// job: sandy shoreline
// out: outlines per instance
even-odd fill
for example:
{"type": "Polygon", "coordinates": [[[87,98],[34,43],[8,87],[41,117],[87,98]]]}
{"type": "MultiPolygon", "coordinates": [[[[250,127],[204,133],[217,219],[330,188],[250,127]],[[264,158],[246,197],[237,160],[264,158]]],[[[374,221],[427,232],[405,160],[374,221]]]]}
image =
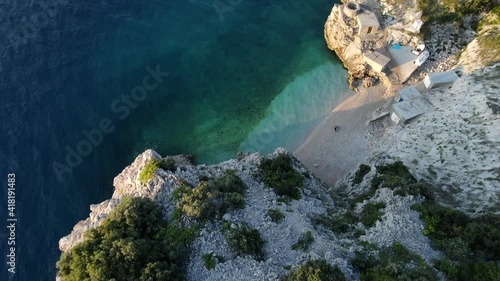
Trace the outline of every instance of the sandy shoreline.
{"type": "Polygon", "coordinates": [[[365,162],[370,157],[371,152],[365,139],[367,122],[371,119],[375,110],[384,105],[387,100],[384,96],[386,88],[382,85],[378,85],[373,87],[362,89],[360,93],[354,94],[332,110],[329,115],[325,118],[294,153],[300,161],[306,165],[316,176],[332,187],[336,182],[361,163],[365,162]],[[334,132],[335,125],[341,128],[336,132],[334,132]]]}

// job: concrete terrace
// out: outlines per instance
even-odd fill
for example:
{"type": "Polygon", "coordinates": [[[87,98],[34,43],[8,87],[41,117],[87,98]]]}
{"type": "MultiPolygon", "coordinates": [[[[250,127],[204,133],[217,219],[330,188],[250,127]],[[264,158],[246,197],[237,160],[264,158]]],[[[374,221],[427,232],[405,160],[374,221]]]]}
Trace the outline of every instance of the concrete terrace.
{"type": "Polygon", "coordinates": [[[390,58],[391,60],[388,65],[393,75],[395,75],[400,83],[405,82],[418,67],[414,62],[417,58],[417,56],[411,52],[413,47],[407,46],[402,46],[398,49],[393,49],[392,47],[384,48],[377,50],[379,52],[390,58]]]}

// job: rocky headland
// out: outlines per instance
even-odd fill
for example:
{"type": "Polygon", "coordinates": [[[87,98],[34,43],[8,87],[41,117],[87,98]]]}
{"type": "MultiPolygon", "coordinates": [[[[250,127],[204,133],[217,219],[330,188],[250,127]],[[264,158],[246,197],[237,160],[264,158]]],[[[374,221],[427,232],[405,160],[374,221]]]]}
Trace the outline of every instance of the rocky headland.
{"type": "MultiPolygon", "coordinates": [[[[359,27],[356,18],[356,13],[363,13],[359,10],[365,10],[372,13],[374,7],[362,4],[360,5],[353,1],[348,3],[356,3],[357,6],[351,6],[347,4],[341,5],[335,4],[330,13],[325,24],[324,31],[325,40],[329,49],[334,51],[342,62],[344,66],[348,71],[349,84],[351,88],[355,89],[363,80],[366,86],[372,85],[374,79],[381,79],[385,81],[385,77],[367,67],[364,60],[363,55],[371,50],[381,48],[385,46],[387,42],[386,35],[382,32],[373,33],[362,37],[358,35],[359,27]]],[[[375,15],[379,17],[375,11],[375,15]]]]}
{"type": "MultiPolygon", "coordinates": [[[[259,172],[259,165],[264,157],[257,153],[247,155],[240,160],[234,159],[215,165],[179,165],[174,172],[158,169],[146,185],[139,180],[139,174],[149,160],[162,158],[159,154],[150,149],[140,155],[114,179],[115,191],[111,199],[90,207],[91,212],[89,218],[77,224],[69,235],[60,240],[59,247],[64,253],[84,240],[85,230],[99,226],[125,196],[148,198],[160,204],[164,209],[165,217],[169,218],[175,207],[175,201],[172,197],[172,193],[182,182],[196,187],[202,178],[214,178],[222,176],[227,169],[234,170],[247,186],[244,209],[227,212],[220,221],[209,222],[202,227],[193,243],[187,269],[187,280],[279,280],[287,271],[288,267],[293,268],[310,259],[325,259],[328,263],[338,266],[349,280],[357,280],[358,276],[348,262],[354,255],[356,250],[362,249],[352,237],[336,234],[314,221],[318,218],[337,212],[341,213],[345,206],[338,206],[332,195],[338,191],[345,195],[344,199],[355,197],[369,188],[370,181],[375,177],[375,166],[391,160],[381,158],[373,161],[370,172],[365,176],[362,184],[352,184],[354,172],[340,182],[336,190],[331,190],[315,177],[285,149],[278,149],[268,157],[273,158],[280,154],[290,155],[293,160],[293,168],[303,175],[304,186],[301,190],[301,198],[284,204],[272,189],[266,189],[261,181],[256,176],[259,172]],[[223,222],[246,224],[259,231],[266,242],[264,248],[265,260],[257,261],[250,257],[238,256],[232,252],[223,235],[223,222]],[[292,250],[291,246],[307,231],[311,231],[314,240],[307,251],[292,250]],[[224,261],[211,270],[205,268],[202,257],[206,252],[223,257],[224,261]],[[281,222],[275,223],[265,213],[271,209],[278,210],[285,216],[281,222]]],[[[380,245],[389,245],[393,242],[399,242],[409,249],[418,253],[428,260],[438,257],[438,253],[431,248],[429,239],[422,234],[422,223],[417,212],[410,209],[411,204],[423,201],[419,196],[411,196],[403,197],[395,194],[389,189],[381,189],[373,198],[357,203],[354,213],[362,213],[363,207],[372,202],[385,202],[385,213],[376,225],[368,230],[362,223],[355,224],[355,228],[366,233],[359,238],[380,245]]]]}
{"type": "MultiPolygon", "coordinates": [[[[450,260],[470,258],[470,253],[481,253],[482,244],[455,233],[453,238],[436,238],[434,229],[451,222],[445,220],[432,226],[440,216],[430,217],[421,215],[434,209],[438,203],[447,207],[445,214],[462,218],[463,222],[481,223],[483,214],[496,214],[500,212],[499,199],[500,165],[498,160],[500,113],[498,93],[500,72],[500,53],[490,45],[498,39],[498,18],[492,18],[479,33],[455,24],[431,25],[432,35],[425,45],[434,55],[404,83],[416,85],[421,82],[425,72],[453,69],[461,76],[453,85],[432,90],[422,95],[437,109],[401,125],[386,126],[375,134],[365,130],[368,121],[386,111],[394,92],[384,90],[401,88],[402,83],[390,75],[375,71],[365,63],[364,54],[389,47],[388,42],[395,42],[413,47],[422,42],[422,36],[410,29],[422,15],[410,1],[396,1],[403,4],[387,4],[394,1],[358,1],[356,8],[374,14],[381,26],[376,32],[360,36],[355,15],[342,5],[334,5],[325,25],[325,37],[328,48],[335,51],[348,70],[350,86],[361,90],[351,99],[332,112],[296,153],[297,157],[285,149],[278,149],[271,155],[263,156],[258,153],[242,155],[216,165],[194,165],[184,158],[175,158],[175,169],[157,168],[146,182],[141,180],[141,173],[150,161],[166,159],[151,149],[141,154],[113,180],[114,192],[112,198],[96,205],[91,205],[89,218],[78,223],[69,235],[59,241],[61,252],[68,252],[84,239],[84,233],[99,226],[125,197],[142,197],[151,199],[162,206],[165,219],[170,220],[179,200],[172,193],[181,186],[198,187],[204,180],[220,178],[230,169],[245,183],[244,208],[227,210],[220,218],[201,224],[191,245],[186,270],[186,280],[278,280],[308,260],[323,260],[339,268],[346,280],[359,280],[362,270],[357,262],[361,256],[367,257],[397,244],[419,256],[407,264],[391,263],[385,269],[413,271],[417,265],[427,270],[429,280],[456,280],[441,262],[450,260]],[[262,180],[261,162],[265,159],[274,159],[284,154],[292,159],[292,167],[301,177],[300,198],[292,200],[279,195],[262,180]],[[266,242],[263,247],[264,258],[260,260],[234,253],[225,237],[226,228],[243,224],[257,230],[266,242]],[[306,232],[313,238],[305,249],[292,249],[306,232]],[[207,254],[218,257],[214,268],[207,268],[204,258],[207,254]],[[271,209],[284,215],[278,223],[268,215],[271,209]],[[340,132],[333,134],[332,128],[340,124],[340,132]],[[357,116],[362,118],[352,124],[348,120],[357,116]],[[352,158],[360,146],[362,153],[352,158]],[[347,146],[338,148],[339,141],[347,146]]],[[[478,276],[477,268],[465,266],[462,270],[478,276]]],[[[492,231],[480,236],[495,238],[492,231]]],[[[500,228],[497,220],[488,224],[500,228]]],[[[492,255],[478,256],[491,261],[492,255]]],[[[498,271],[498,265],[488,264],[498,271]]]]}

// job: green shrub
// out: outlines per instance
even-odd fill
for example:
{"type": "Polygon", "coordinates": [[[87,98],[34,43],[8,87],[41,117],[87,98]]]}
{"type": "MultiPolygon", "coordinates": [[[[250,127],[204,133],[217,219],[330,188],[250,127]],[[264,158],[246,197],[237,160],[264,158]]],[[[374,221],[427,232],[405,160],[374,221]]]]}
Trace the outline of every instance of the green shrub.
{"type": "Polygon", "coordinates": [[[149,180],[153,178],[155,171],[159,168],[159,164],[161,160],[156,159],[152,159],[148,161],[147,161],[144,167],[141,171],[139,175],[139,180],[141,183],[146,184],[149,180]]]}
{"type": "Polygon", "coordinates": [[[191,192],[191,188],[187,186],[184,184],[180,184],[179,186],[172,191],[171,196],[174,200],[178,200],[181,199],[184,194],[187,194],[191,192]]]}
{"type": "Polygon", "coordinates": [[[331,217],[326,215],[318,216],[313,219],[313,223],[322,225],[333,232],[339,234],[345,233],[352,229],[352,226],[360,220],[351,212],[346,212],[344,215],[331,217]]]}
{"type": "Polygon", "coordinates": [[[182,213],[189,217],[199,219],[210,219],[214,217],[217,213],[217,209],[212,199],[217,195],[212,191],[210,190],[208,184],[205,182],[201,182],[196,188],[192,189],[188,192],[184,193],[178,202],[177,201],[176,207],[182,211],[182,213]]]}
{"type": "Polygon", "coordinates": [[[375,225],[376,221],[380,219],[383,214],[383,213],[378,210],[385,207],[385,204],[381,202],[377,203],[378,204],[369,203],[364,206],[362,211],[361,214],[361,223],[367,227],[371,227],[375,225]]]}
{"type": "Polygon", "coordinates": [[[244,183],[241,179],[235,172],[234,170],[229,169],[225,171],[223,176],[216,179],[212,181],[209,181],[211,188],[217,190],[222,193],[236,193],[243,194],[246,188],[244,183]]]}
{"type": "Polygon", "coordinates": [[[365,164],[361,164],[359,167],[358,171],[356,171],[353,181],[354,184],[360,184],[365,176],[369,173],[371,169],[370,166],[369,166],[365,164]]]}
{"type": "Polygon", "coordinates": [[[416,196],[420,195],[424,197],[425,197],[426,200],[434,200],[434,196],[433,192],[431,188],[428,184],[427,184],[419,182],[415,183],[412,183],[405,185],[400,186],[398,189],[396,189],[394,193],[397,195],[404,196],[412,195],[416,196]]]}
{"type": "Polygon", "coordinates": [[[469,220],[468,216],[459,211],[448,208],[435,203],[426,203],[422,204],[416,204],[413,208],[421,213],[421,218],[425,224],[424,230],[424,234],[437,239],[441,239],[459,237],[469,220]]]}
{"type": "Polygon", "coordinates": [[[436,240],[434,243],[435,248],[441,249],[445,255],[454,261],[461,262],[467,261],[471,256],[471,251],[469,247],[468,243],[458,236],[453,238],[448,238],[441,240],[436,240]]]}
{"type": "Polygon", "coordinates": [[[375,264],[372,259],[367,258],[361,261],[356,261],[356,267],[362,269],[361,274],[361,280],[382,280],[386,281],[407,280],[413,280],[432,281],[437,280],[437,278],[433,268],[426,264],[420,256],[412,253],[402,245],[398,243],[393,243],[392,247],[387,247],[381,250],[379,254],[379,262],[375,264]]]}
{"type": "Polygon", "coordinates": [[[212,180],[212,178],[206,175],[200,175],[199,174],[198,179],[200,182],[203,181],[207,181],[207,182],[211,180],[212,180]]]}
{"type": "Polygon", "coordinates": [[[222,207],[221,208],[221,212],[222,214],[226,212],[227,210],[232,209],[240,209],[244,207],[245,205],[244,196],[241,194],[233,192],[229,193],[225,193],[222,195],[223,199],[222,207]]]}
{"type": "Polygon", "coordinates": [[[267,187],[273,188],[277,195],[289,197],[293,199],[300,199],[300,188],[303,187],[303,178],[301,174],[293,168],[292,159],[286,154],[279,154],[274,158],[270,158],[262,159],[260,166],[262,180],[267,187]]]}
{"type": "Polygon", "coordinates": [[[365,250],[361,251],[355,251],[355,255],[353,259],[350,260],[351,265],[360,272],[363,273],[367,271],[371,268],[373,268],[379,264],[378,257],[374,255],[369,251],[365,250]]]}
{"type": "Polygon", "coordinates": [[[259,260],[263,259],[264,256],[263,249],[265,242],[262,238],[258,230],[249,227],[244,225],[241,225],[234,228],[229,229],[226,235],[226,240],[233,251],[240,255],[249,255],[259,260]]]}
{"type": "Polygon", "coordinates": [[[433,200],[434,196],[431,187],[427,183],[418,182],[411,174],[401,161],[398,161],[391,164],[380,166],[377,167],[377,176],[372,179],[369,195],[372,196],[378,188],[388,188],[393,190],[396,195],[406,196],[411,195],[417,196],[420,195],[426,198],[426,200],[433,200]]]}
{"type": "Polygon", "coordinates": [[[176,168],[176,163],[173,157],[168,156],[165,160],[160,163],[160,168],[165,169],[163,170],[168,170],[172,172],[175,172],[177,167],[176,168]]]}
{"type": "Polygon", "coordinates": [[[210,190],[216,190],[222,204],[220,207],[219,213],[222,215],[229,209],[239,209],[244,207],[244,192],[246,188],[244,183],[239,176],[237,176],[234,170],[227,169],[223,176],[214,180],[209,182],[210,190]]]}
{"type": "Polygon", "coordinates": [[[349,206],[352,209],[354,209],[358,203],[360,203],[374,195],[375,194],[370,194],[364,193],[359,195],[358,195],[351,200],[350,199],[349,206]]]}
{"type": "Polygon", "coordinates": [[[449,281],[459,281],[463,280],[470,281],[496,281],[500,280],[500,266],[493,261],[487,262],[481,261],[477,261],[465,263],[462,264],[453,262],[448,259],[440,259],[436,264],[436,268],[445,274],[449,281]]]}
{"type": "Polygon", "coordinates": [[[307,250],[309,247],[314,241],[311,231],[305,231],[307,232],[303,233],[296,243],[294,243],[291,247],[292,250],[298,250],[307,251],[307,250]]]}
{"type": "Polygon", "coordinates": [[[287,275],[282,277],[281,281],[345,281],[345,277],[341,270],[337,266],[333,266],[328,263],[324,260],[310,260],[305,263],[299,266],[287,275]]]}
{"type": "Polygon", "coordinates": [[[244,208],[244,196],[245,186],[243,181],[237,176],[233,170],[226,170],[223,176],[212,181],[207,182],[203,181],[194,189],[180,186],[172,193],[173,198],[180,197],[177,203],[177,208],[181,210],[183,214],[189,217],[204,220],[209,220],[222,215],[229,209],[244,208]]]}
{"type": "Polygon", "coordinates": [[[393,163],[376,167],[378,175],[372,180],[371,187],[374,190],[383,187],[394,189],[401,186],[410,184],[416,182],[416,180],[411,174],[401,161],[397,161],[393,163]]]}
{"type": "Polygon", "coordinates": [[[500,261],[500,215],[485,214],[475,219],[464,228],[464,238],[469,244],[469,246],[478,256],[487,260],[496,261],[500,261]]]}
{"type": "MultiPolygon", "coordinates": [[[[479,52],[479,56],[482,60],[485,65],[489,65],[496,62],[500,61],[500,28],[497,26],[491,28],[487,31],[480,34],[477,38],[477,42],[480,47],[479,52]]],[[[490,103],[491,106],[491,100],[490,103]]]]}
{"type": "Polygon", "coordinates": [[[281,222],[285,217],[285,216],[282,212],[277,209],[269,209],[268,211],[267,209],[266,215],[270,218],[272,222],[277,223],[281,222]]]}
{"type": "Polygon", "coordinates": [[[500,215],[486,214],[474,219],[470,218],[465,214],[459,211],[431,202],[420,204],[415,204],[412,208],[420,213],[420,217],[424,223],[424,228],[423,233],[431,238],[434,247],[442,251],[451,259],[455,261],[460,261],[471,257],[463,252],[470,250],[477,258],[494,261],[500,260],[500,215]]]}
{"type": "Polygon", "coordinates": [[[498,6],[498,2],[494,0],[477,0],[471,1],[449,0],[440,1],[418,0],[418,6],[423,12],[423,20],[426,22],[431,22],[444,23],[457,22],[464,15],[478,15],[483,12],[488,12],[498,6]]]}
{"type": "Polygon", "coordinates": [[[400,161],[393,162],[395,163],[379,166],[377,168],[377,172],[383,175],[392,176],[396,176],[401,178],[406,179],[411,182],[415,182],[416,181],[412,174],[409,171],[405,165],[400,161]]]}
{"type": "Polygon", "coordinates": [[[85,235],[85,240],[62,254],[60,259],[57,263],[58,275],[63,280],[164,280],[184,280],[184,266],[188,256],[187,247],[195,237],[195,230],[180,228],[169,224],[164,220],[161,207],[148,199],[124,197],[121,202],[99,227],[88,231],[85,235]]]}
{"type": "Polygon", "coordinates": [[[217,256],[212,253],[206,253],[208,254],[204,254],[202,257],[204,264],[205,268],[208,270],[214,269],[217,264],[223,260],[223,258],[219,256],[217,256]]]}
{"type": "Polygon", "coordinates": [[[146,162],[144,167],[141,171],[139,175],[139,181],[144,184],[147,184],[148,181],[153,178],[155,171],[159,168],[166,170],[171,170],[169,171],[175,172],[176,167],[175,162],[172,157],[167,157],[167,159],[166,160],[162,159],[151,159],[146,162]]]}

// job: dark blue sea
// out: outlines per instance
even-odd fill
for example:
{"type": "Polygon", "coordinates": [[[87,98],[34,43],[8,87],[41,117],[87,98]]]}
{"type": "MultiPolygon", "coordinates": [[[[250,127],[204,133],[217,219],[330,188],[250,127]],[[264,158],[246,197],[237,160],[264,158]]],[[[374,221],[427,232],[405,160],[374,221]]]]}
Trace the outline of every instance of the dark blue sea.
{"type": "Polygon", "coordinates": [[[198,163],[214,163],[234,157],[238,150],[269,152],[279,145],[294,150],[333,107],[349,95],[346,86],[347,73],[332,52],[327,50],[323,37],[323,25],[333,5],[333,1],[321,0],[298,1],[256,0],[133,0],[5,0],[0,3],[0,197],[0,280],[54,280],[56,272],[55,263],[59,259],[58,240],[69,233],[75,224],[89,215],[89,204],[99,203],[112,195],[112,179],[139,154],[147,148],[154,148],[163,155],[186,153],[194,155],[198,163]],[[7,271],[10,251],[8,221],[8,179],[11,172],[15,177],[15,209],[11,209],[15,219],[15,275],[7,271]]]}

